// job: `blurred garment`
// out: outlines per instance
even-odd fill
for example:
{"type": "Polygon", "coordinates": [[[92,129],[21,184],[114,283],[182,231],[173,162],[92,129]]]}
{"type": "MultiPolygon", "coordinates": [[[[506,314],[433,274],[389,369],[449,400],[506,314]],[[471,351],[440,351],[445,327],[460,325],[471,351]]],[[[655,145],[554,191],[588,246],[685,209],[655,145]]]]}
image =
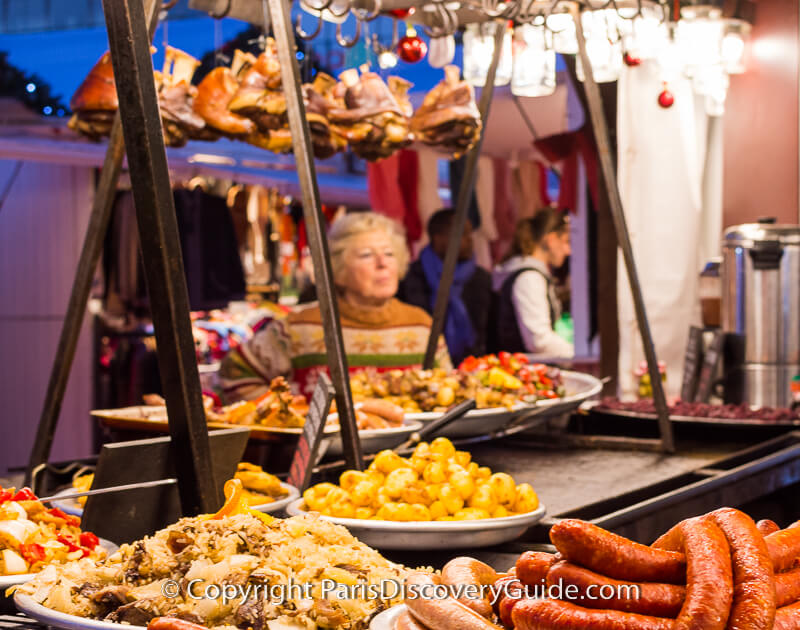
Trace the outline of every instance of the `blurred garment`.
{"type": "MultiPolygon", "coordinates": [[[[319,304],[315,302],[297,308],[285,318],[273,321],[236,350],[228,355],[221,366],[220,375],[226,401],[252,399],[266,392],[271,379],[279,375],[288,376],[297,392],[311,397],[320,372],[329,373],[330,358],[326,349],[324,331],[319,304]]],[[[350,373],[370,368],[380,371],[421,367],[430,331],[431,317],[419,308],[392,299],[385,306],[367,311],[354,307],[342,299],[338,302],[343,339],[350,373]]],[[[435,365],[449,370],[452,366],[444,340],[440,338],[435,365]]]]}
{"type": "MultiPolygon", "coordinates": [[[[444,332],[448,350],[454,364],[459,364],[466,356],[473,355],[477,356],[485,354],[489,312],[488,307],[491,295],[491,275],[472,261],[465,261],[457,264],[449,300],[444,332]]],[[[443,263],[429,245],[421,253],[420,258],[410,266],[405,278],[401,281],[398,296],[400,300],[419,307],[432,314],[435,304],[443,263]]]]}
{"type": "Polygon", "coordinates": [[[493,273],[493,288],[497,295],[497,318],[493,325],[497,332],[497,347],[508,352],[526,352],[548,357],[570,357],[574,355],[573,346],[554,331],[555,322],[561,317],[561,308],[556,295],[553,281],[546,264],[532,256],[516,256],[507,261],[493,273]]]}

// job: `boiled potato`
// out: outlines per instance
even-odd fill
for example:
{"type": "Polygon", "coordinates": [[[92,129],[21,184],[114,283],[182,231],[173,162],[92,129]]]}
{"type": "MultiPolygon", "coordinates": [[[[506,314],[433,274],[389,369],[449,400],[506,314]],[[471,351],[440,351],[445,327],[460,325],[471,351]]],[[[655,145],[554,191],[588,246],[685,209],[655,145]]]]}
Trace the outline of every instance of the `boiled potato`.
{"type": "Polygon", "coordinates": [[[462,469],[461,471],[457,471],[452,474],[449,479],[449,483],[460,495],[465,501],[475,492],[476,486],[472,476],[467,471],[462,469]]]}
{"type": "Polygon", "coordinates": [[[456,451],[454,446],[450,440],[440,436],[432,441],[430,447],[432,454],[443,456],[449,459],[453,457],[456,451]]]}
{"type": "Polygon", "coordinates": [[[411,465],[396,453],[390,450],[384,450],[377,454],[373,463],[378,471],[387,475],[396,469],[402,467],[408,467],[411,465]]]}
{"type": "Polygon", "coordinates": [[[512,477],[505,473],[494,473],[489,477],[488,484],[491,488],[494,496],[498,503],[509,507],[513,505],[516,497],[516,486],[512,477]]]}
{"type": "Polygon", "coordinates": [[[467,502],[468,507],[482,509],[490,513],[494,511],[498,504],[496,497],[494,495],[492,488],[489,484],[479,484],[472,495],[467,502]]]}
{"type": "Polygon", "coordinates": [[[383,486],[389,496],[393,498],[399,498],[406,487],[414,484],[418,478],[416,471],[412,468],[399,467],[390,472],[387,476],[383,486]]]}
{"type": "Polygon", "coordinates": [[[472,461],[470,453],[456,450],[452,442],[446,438],[438,438],[429,443],[419,442],[410,458],[404,458],[389,450],[379,452],[365,472],[349,470],[340,474],[338,486],[330,483],[320,483],[305,491],[303,497],[308,508],[334,517],[400,521],[444,521],[500,518],[535,510],[539,504],[535,491],[528,483],[516,485],[512,476],[501,472],[493,473],[489,468],[472,461]]]}
{"type": "Polygon", "coordinates": [[[464,501],[459,492],[449,484],[443,484],[439,491],[439,499],[443,504],[449,514],[453,515],[457,512],[462,509],[464,505],[464,501]]]}
{"type": "Polygon", "coordinates": [[[430,484],[440,484],[447,481],[447,474],[445,466],[441,462],[435,461],[428,464],[423,471],[423,479],[430,484]]]}
{"type": "Polygon", "coordinates": [[[513,508],[514,511],[520,513],[526,513],[536,510],[539,506],[539,500],[536,493],[530,484],[526,483],[521,483],[516,488],[516,499],[513,508]]]}

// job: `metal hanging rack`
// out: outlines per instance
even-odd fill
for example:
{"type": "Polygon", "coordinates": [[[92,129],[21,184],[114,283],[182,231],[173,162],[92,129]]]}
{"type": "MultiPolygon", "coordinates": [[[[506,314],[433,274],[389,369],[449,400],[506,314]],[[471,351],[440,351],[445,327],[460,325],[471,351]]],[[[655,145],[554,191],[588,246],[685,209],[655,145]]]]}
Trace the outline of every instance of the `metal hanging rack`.
{"type": "MultiPolygon", "coordinates": [[[[220,501],[209,463],[208,439],[190,327],[188,299],[181,261],[169,252],[180,251],[157,100],[153,85],[148,33],[154,33],[159,13],[175,3],[149,2],[146,22],[144,0],[103,0],[120,105],[117,112],[52,371],[27,474],[48,459],[90,289],[92,275],[100,255],[123,158],[127,151],[135,198],[158,347],[158,354],[179,473],[178,479],[184,512],[210,511],[220,501]]],[[[546,17],[555,12],[569,12],[575,21],[591,120],[600,155],[601,173],[609,194],[612,215],[629,278],[658,413],[661,437],[655,447],[673,453],[674,442],[655,352],[611,158],[607,129],[599,91],[593,78],[580,22],[580,11],[635,6],[640,12],[644,0],[612,0],[596,4],[588,0],[484,0],[452,4],[445,1],[403,0],[356,0],[346,9],[357,17],[356,38],[346,40],[339,29],[336,40],[345,47],[357,43],[361,23],[396,8],[420,7],[410,18],[433,37],[452,35],[463,24],[493,20],[547,23],[546,17]]],[[[337,394],[346,460],[350,467],[363,468],[328,250],[295,49],[295,35],[310,40],[321,31],[322,14],[333,2],[318,6],[319,22],[314,33],[305,33],[290,20],[290,6],[281,0],[268,0],[267,4],[282,67],[289,119],[313,261],[318,275],[318,290],[332,377],[337,394]]],[[[500,24],[496,30],[495,50],[480,105],[484,126],[475,148],[470,153],[456,208],[454,233],[446,254],[424,366],[430,367],[441,334],[467,208],[474,185],[476,164],[491,102],[504,29],[500,24]]],[[[236,15],[238,5],[252,4],[252,0],[225,0],[223,15],[236,15]]]]}

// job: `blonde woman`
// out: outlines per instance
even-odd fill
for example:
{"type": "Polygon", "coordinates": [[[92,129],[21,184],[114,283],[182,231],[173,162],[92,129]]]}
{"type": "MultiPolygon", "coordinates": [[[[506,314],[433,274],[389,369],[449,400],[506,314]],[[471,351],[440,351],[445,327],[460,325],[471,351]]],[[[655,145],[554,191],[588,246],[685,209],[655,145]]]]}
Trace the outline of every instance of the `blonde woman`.
{"type": "MultiPolygon", "coordinates": [[[[424,310],[395,300],[399,280],[408,268],[409,256],[403,231],[398,224],[379,214],[368,212],[348,214],[333,223],[328,238],[344,343],[351,372],[367,368],[390,369],[419,367],[422,362],[430,330],[431,318],[424,310]]],[[[300,393],[310,396],[320,372],[329,370],[319,303],[313,302],[299,307],[282,320],[274,320],[224,360],[221,375],[226,400],[252,399],[265,392],[271,379],[280,375],[289,377],[300,393]]],[[[436,366],[449,369],[451,365],[444,340],[440,338],[436,366]]]]}

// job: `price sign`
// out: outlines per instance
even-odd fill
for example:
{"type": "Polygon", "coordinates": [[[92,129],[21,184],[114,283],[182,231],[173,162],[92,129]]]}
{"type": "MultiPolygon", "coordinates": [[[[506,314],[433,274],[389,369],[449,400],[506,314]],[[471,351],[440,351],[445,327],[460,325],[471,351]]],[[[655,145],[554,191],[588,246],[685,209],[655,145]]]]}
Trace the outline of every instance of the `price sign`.
{"type": "Polygon", "coordinates": [[[334,395],[334,389],[328,376],[322,373],[319,378],[310,402],[308,415],[291,464],[288,479],[288,483],[298,488],[301,493],[308,487],[324,430],[325,424],[334,395]]]}
{"type": "Polygon", "coordinates": [[[725,334],[721,331],[715,331],[713,340],[705,353],[700,373],[695,401],[704,402],[708,402],[713,388],[715,376],[717,372],[722,356],[723,345],[725,340],[725,334]]]}
{"type": "Polygon", "coordinates": [[[684,359],[684,365],[681,392],[681,399],[686,402],[694,402],[698,387],[698,383],[703,359],[703,329],[692,326],[690,328],[688,341],[684,359]]]}

